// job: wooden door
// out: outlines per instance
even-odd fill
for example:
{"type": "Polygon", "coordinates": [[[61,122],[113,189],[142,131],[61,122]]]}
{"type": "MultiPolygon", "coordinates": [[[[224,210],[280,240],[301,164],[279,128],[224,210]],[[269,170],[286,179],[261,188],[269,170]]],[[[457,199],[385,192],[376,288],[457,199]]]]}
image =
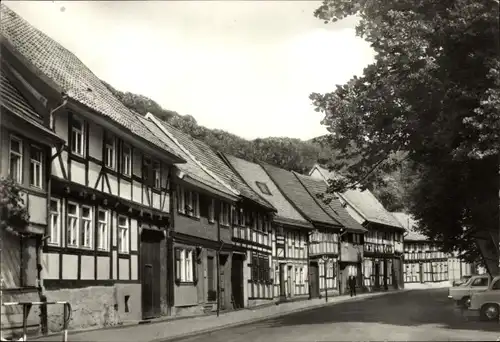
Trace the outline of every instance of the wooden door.
{"type": "Polygon", "coordinates": [[[288,266],[287,271],[287,295],[288,297],[292,297],[294,295],[293,288],[294,284],[293,283],[292,272],[293,268],[292,266],[288,266]]]}
{"type": "Polygon", "coordinates": [[[163,233],[144,229],[141,235],[141,277],[142,307],[143,319],[147,319],[161,316],[160,293],[160,287],[161,283],[160,274],[160,262],[161,252],[160,245],[163,241],[163,233]]]}
{"type": "Polygon", "coordinates": [[[311,263],[309,268],[310,274],[309,273],[310,290],[310,294],[312,298],[318,298],[320,294],[319,279],[319,272],[318,263],[311,263]]]}
{"type": "Polygon", "coordinates": [[[233,304],[233,308],[235,309],[244,308],[244,300],[243,277],[243,267],[244,262],[242,256],[237,254],[233,254],[233,258],[231,268],[231,283],[233,304]]]}
{"type": "Polygon", "coordinates": [[[219,300],[220,302],[220,309],[223,310],[226,308],[226,300],[225,295],[226,297],[225,280],[225,267],[227,260],[228,256],[226,255],[220,255],[219,258],[219,269],[220,273],[219,277],[220,289],[220,296],[219,300]]]}
{"type": "Polygon", "coordinates": [[[284,263],[280,263],[279,266],[280,292],[280,297],[282,298],[286,298],[286,286],[285,269],[286,265],[284,263]]]}
{"type": "Polygon", "coordinates": [[[380,286],[380,263],[376,262],[378,263],[375,263],[375,282],[374,286],[375,288],[379,288],[380,286]]]}
{"type": "Polygon", "coordinates": [[[212,256],[208,256],[207,259],[207,299],[210,303],[211,302],[215,301],[217,296],[216,292],[215,281],[215,266],[214,257],[212,256]]]}

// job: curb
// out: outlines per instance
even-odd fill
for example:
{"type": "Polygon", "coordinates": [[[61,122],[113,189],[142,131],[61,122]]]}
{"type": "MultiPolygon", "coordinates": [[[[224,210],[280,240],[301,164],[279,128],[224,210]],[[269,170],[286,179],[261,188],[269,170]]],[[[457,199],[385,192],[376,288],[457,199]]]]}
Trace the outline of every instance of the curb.
{"type": "Polygon", "coordinates": [[[189,338],[230,328],[234,328],[248,324],[252,324],[268,320],[275,318],[297,313],[307,311],[313,310],[332,305],[348,302],[354,302],[376,297],[398,293],[404,293],[414,290],[406,289],[403,289],[395,291],[381,292],[370,293],[366,296],[356,298],[346,297],[335,302],[327,302],[313,306],[296,309],[285,312],[273,314],[268,316],[244,320],[238,322],[230,323],[189,333],[178,334],[174,336],[150,340],[147,342],[174,342],[189,338]]]}

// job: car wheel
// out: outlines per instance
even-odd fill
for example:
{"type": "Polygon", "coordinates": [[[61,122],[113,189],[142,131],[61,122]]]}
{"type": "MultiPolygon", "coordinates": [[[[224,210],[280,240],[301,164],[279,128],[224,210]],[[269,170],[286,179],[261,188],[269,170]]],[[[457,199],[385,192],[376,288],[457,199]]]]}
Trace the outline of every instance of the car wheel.
{"type": "Polygon", "coordinates": [[[481,318],[485,320],[491,321],[495,321],[499,319],[499,306],[496,304],[485,304],[481,309],[481,318]]]}
{"type": "Polygon", "coordinates": [[[465,296],[467,297],[463,297],[460,303],[460,307],[461,306],[464,308],[468,308],[470,306],[470,302],[471,300],[469,296],[465,296]]]}

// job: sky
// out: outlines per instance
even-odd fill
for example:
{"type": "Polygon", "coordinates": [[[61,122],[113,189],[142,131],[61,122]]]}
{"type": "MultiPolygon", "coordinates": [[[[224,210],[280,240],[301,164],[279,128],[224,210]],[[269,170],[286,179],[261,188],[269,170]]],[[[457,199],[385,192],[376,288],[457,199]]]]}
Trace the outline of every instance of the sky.
{"type": "Polygon", "coordinates": [[[373,61],[374,54],[368,43],[355,35],[356,18],[352,17],[336,23],[325,24],[313,16],[313,12],[321,3],[317,1],[89,1],[70,2],[58,1],[8,1],[6,5],[75,54],[99,77],[117,89],[144,95],[159,103],[163,108],[191,115],[204,127],[222,129],[248,139],[272,136],[285,136],[307,140],[328,132],[320,123],[324,115],[315,111],[308,97],[311,92],[331,92],[336,85],[345,83],[354,75],[361,75],[364,68],[373,61]]]}

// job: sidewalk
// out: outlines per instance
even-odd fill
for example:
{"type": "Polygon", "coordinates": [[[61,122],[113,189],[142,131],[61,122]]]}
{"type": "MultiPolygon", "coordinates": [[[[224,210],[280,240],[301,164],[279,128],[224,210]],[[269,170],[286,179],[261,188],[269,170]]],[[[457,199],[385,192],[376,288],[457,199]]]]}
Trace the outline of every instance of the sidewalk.
{"type": "MultiPolygon", "coordinates": [[[[250,323],[277,317],[293,313],[322,307],[348,301],[355,301],[378,296],[389,295],[392,293],[400,293],[408,290],[393,291],[361,294],[356,297],[340,296],[329,298],[328,303],[326,303],[324,298],[291,302],[259,308],[238,310],[224,313],[219,316],[212,315],[181,319],[174,319],[143,324],[79,332],[69,332],[68,342],[85,341],[106,341],[135,342],[139,341],[146,342],[153,341],[157,342],[185,337],[250,323]]],[[[36,338],[31,338],[32,341],[52,341],[61,339],[61,335],[53,335],[36,338]]]]}

